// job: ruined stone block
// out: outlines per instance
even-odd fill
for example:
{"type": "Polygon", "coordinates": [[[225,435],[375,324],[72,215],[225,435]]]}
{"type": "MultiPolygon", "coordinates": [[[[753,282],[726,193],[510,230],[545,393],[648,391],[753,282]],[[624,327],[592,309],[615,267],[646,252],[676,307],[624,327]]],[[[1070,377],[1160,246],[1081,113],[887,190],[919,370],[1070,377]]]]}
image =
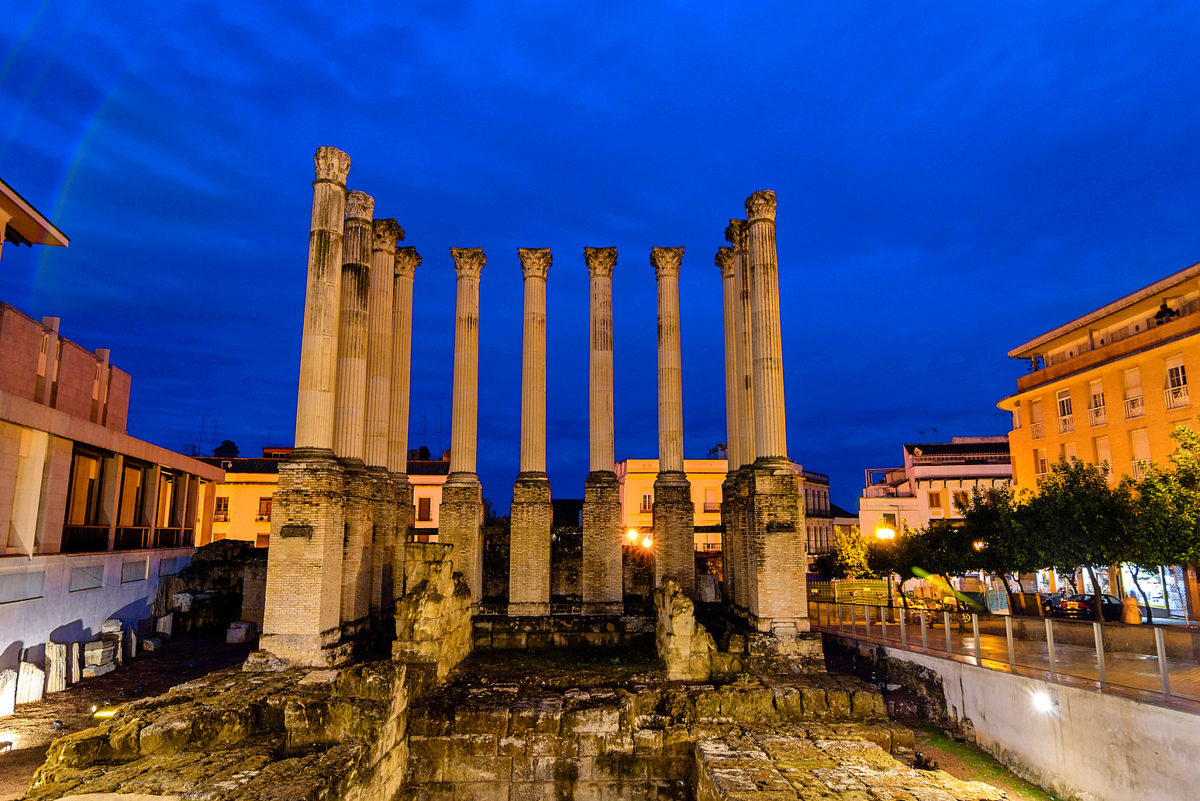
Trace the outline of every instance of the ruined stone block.
{"type": "Polygon", "coordinates": [[[17,671],[10,669],[6,669],[0,672],[0,716],[7,716],[13,714],[16,701],[17,679],[17,671]]]}
{"type": "Polygon", "coordinates": [[[98,665],[85,665],[82,671],[82,678],[92,678],[104,675],[108,673],[112,672],[117,668],[114,662],[109,662],[98,665]]]}
{"type": "Polygon", "coordinates": [[[45,674],[42,669],[31,663],[21,662],[19,666],[16,690],[16,704],[32,703],[42,699],[45,687],[45,674]]]}
{"type": "Polygon", "coordinates": [[[68,668],[68,677],[71,684],[78,683],[82,677],[81,671],[82,667],[81,652],[82,648],[80,642],[72,642],[69,647],[68,668]]]}
{"type": "Polygon", "coordinates": [[[597,707],[573,710],[563,713],[561,730],[565,732],[600,734],[613,734],[619,730],[619,712],[616,707],[603,706],[597,707]]]}
{"type": "Polygon", "coordinates": [[[103,640],[95,640],[87,643],[84,647],[84,666],[94,666],[108,664],[114,661],[116,649],[114,643],[103,640]]]}
{"type": "Polygon", "coordinates": [[[45,650],[46,676],[45,692],[59,692],[66,689],[67,673],[68,645],[64,643],[58,643],[51,641],[46,643],[45,650]]]}

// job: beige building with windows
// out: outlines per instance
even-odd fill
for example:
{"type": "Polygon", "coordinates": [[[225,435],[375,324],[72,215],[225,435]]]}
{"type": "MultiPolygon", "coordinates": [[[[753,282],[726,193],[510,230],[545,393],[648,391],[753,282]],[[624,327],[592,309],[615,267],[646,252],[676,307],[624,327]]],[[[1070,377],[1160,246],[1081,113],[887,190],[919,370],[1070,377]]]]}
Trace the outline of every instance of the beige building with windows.
{"type": "Polygon", "coordinates": [[[12,668],[23,653],[51,640],[64,643],[92,640],[105,618],[116,617],[135,628],[147,621],[159,577],[180,570],[188,561],[195,545],[209,541],[215,485],[223,476],[220,469],[127,435],[126,427],[131,381],[129,374],[110,364],[108,349],[90,351],[60,334],[58,318],[33,319],[6,304],[0,306],[0,492],[0,669],[12,668]]]}
{"type": "MultiPolygon", "coordinates": [[[[725,458],[684,460],[684,469],[691,487],[691,495],[694,508],[695,551],[703,552],[721,551],[721,514],[722,486],[727,476],[727,462],[725,458]]],[[[658,472],[658,459],[626,459],[616,464],[615,469],[620,489],[622,528],[648,532],[653,528],[654,483],[658,472]]],[[[829,479],[827,475],[803,469],[799,464],[792,464],[800,478],[805,506],[807,547],[810,557],[831,541],[833,526],[829,490],[829,479]]]]}
{"type": "Polygon", "coordinates": [[[866,469],[864,495],[860,498],[858,520],[862,535],[873,536],[878,529],[900,530],[904,525],[919,529],[936,520],[953,520],[961,517],[956,505],[968,501],[972,488],[999,486],[1011,482],[1012,476],[1008,439],[1003,436],[955,437],[948,443],[913,443],[904,445],[904,463],[899,467],[866,469]]]}

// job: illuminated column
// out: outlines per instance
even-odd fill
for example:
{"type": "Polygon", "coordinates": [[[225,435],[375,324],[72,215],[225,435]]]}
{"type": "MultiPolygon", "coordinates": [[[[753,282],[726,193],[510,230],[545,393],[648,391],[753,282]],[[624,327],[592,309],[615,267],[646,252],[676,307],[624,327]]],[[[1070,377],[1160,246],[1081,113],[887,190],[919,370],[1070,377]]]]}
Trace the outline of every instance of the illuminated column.
{"type": "Polygon", "coordinates": [[[753,384],[755,415],[755,457],[787,462],[787,452],[778,270],[775,234],[776,198],[774,192],[766,190],[753,193],[746,201],[749,233],[748,240],[749,270],[751,277],[753,384]]]}
{"type": "Polygon", "coordinates": [[[344,638],[355,635],[367,625],[370,606],[372,530],[371,500],[376,493],[364,469],[369,288],[369,264],[371,259],[373,199],[363,192],[351,191],[347,195],[339,326],[334,451],[346,468],[345,501],[345,539],[342,569],[342,630],[344,638]]]}
{"type": "Polygon", "coordinates": [[[333,449],[333,437],[339,304],[342,266],[342,245],[346,191],[345,183],[350,166],[350,156],[333,147],[319,147],[314,157],[316,177],[313,183],[313,198],[297,409],[296,448],[333,449]]]}
{"type": "Polygon", "coordinates": [[[402,591],[402,548],[415,517],[412,486],[406,474],[407,466],[411,363],[413,285],[416,269],[422,262],[420,254],[413,247],[400,247],[395,250],[393,265],[394,276],[391,330],[392,342],[392,365],[389,412],[387,468],[392,477],[395,492],[397,536],[396,559],[393,570],[395,592],[402,591]]]}
{"type": "Polygon", "coordinates": [[[372,487],[370,502],[372,526],[370,570],[370,609],[373,625],[381,625],[385,615],[393,606],[396,553],[402,546],[404,529],[398,529],[398,509],[395,484],[387,471],[392,368],[393,266],[396,244],[405,234],[394,219],[374,220],[369,284],[365,432],[365,459],[372,487]]]}
{"type": "Polygon", "coordinates": [[[550,556],[552,511],[550,485],[545,472],[546,410],[546,280],[551,261],[551,250],[519,248],[519,253],[524,279],[524,316],[523,333],[520,473],[514,485],[510,532],[509,615],[548,615],[550,611],[550,556]]]}
{"type": "Polygon", "coordinates": [[[736,312],[735,283],[735,266],[732,247],[720,247],[715,255],[714,262],[720,271],[722,282],[724,335],[724,352],[726,415],[726,455],[728,468],[733,470],[734,454],[738,453],[740,444],[739,419],[739,411],[737,405],[737,391],[736,338],[734,323],[736,312]]]}
{"type": "Polygon", "coordinates": [[[752,286],[748,269],[748,226],[745,220],[731,219],[725,233],[726,238],[731,244],[734,267],[734,321],[736,406],[738,427],[737,452],[730,461],[730,469],[736,469],[753,462],[755,455],[755,413],[754,406],[751,307],[752,286]]]}
{"type": "Polygon", "coordinates": [[[655,269],[657,282],[658,319],[659,470],[654,486],[653,514],[655,549],[655,580],[658,585],[665,576],[673,576],[687,595],[695,595],[694,514],[690,484],[684,471],[682,420],[681,341],[678,287],[678,279],[684,248],[655,248],[651,250],[651,262],[655,269]]]}
{"type": "Polygon", "coordinates": [[[584,614],[620,615],[623,611],[622,537],[619,483],[614,470],[612,273],[617,259],[616,248],[585,248],[585,262],[589,273],[590,293],[589,414],[590,471],[585,481],[583,514],[582,561],[582,610],[584,614]]]}
{"type": "Polygon", "coordinates": [[[457,572],[463,575],[471,590],[473,602],[477,604],[481,596],[482,580],[480,529],[482,514],[481,488],[476,471],[478,381],[479,307],[479,277],[487,258],[481,248],[450,248],[457,276],[450,473],[444,485],[439,513],[439,540],[453,546],[452,560],[457,572]]]}

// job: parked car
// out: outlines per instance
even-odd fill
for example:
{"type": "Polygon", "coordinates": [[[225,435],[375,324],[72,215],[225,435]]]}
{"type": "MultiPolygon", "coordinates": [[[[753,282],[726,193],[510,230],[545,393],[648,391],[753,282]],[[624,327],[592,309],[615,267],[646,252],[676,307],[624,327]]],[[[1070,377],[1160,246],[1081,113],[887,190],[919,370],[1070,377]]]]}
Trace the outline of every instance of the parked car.
{"type": "MultiPolygon", "coordinates": [[[[1093,619],[1093,594],[1076,594],[1063,598],[1049,613],[1051,617],[1078,619],[1093,619]]],[[[1122,604],[1116,597],[1104,593],[1101,597],[1101,609],[1103,620],[1108,621],[1117,621],[1121,620],[1122,604]]]]}
{"type": "Polygon", "coordinates": [[[1043,616],[1053,616],[1053,611],[1066,595],[1066,593],[1060,591],[1053,593],[1038,593],[1039,597],[1043,616]]]}

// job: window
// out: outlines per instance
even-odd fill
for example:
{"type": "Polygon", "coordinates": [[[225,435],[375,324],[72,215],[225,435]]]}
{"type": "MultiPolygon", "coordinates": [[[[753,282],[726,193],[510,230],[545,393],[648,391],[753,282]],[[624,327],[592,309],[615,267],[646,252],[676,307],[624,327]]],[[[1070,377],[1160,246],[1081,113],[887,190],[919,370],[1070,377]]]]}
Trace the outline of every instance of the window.
{"type": "Polygon", "coordinates": [[[1097,437],[1094,441],[1095,459],[1095,463],[1102,466],[1108,476],[1112,477],[1112,461],[1109,438],[1107,437],[1097,437]]]}
{"type": "Polygon", "coordinates": [[[954,511],[957,516],[962,514],[960,510],[968,507],[970,503],[970,493],[966,490],[953,490],[954,511]]]}
{"type": "Polygon", "coordinates": [[[35,571],[31,572],[23,572],[0,574],[0,604],[32,599],[42,597],[45,575],[45,571],[35,571]]]}
{"type": "Polygon", "coordinates": [[[270,521],[271,517],[272,497],[261,497],[259,500],[257,521],[270,521]]]}
{"type": "Polygon", "coordinates": [[[1021,428],[1021,423],[1020,406],[1018,401],[1012,412],[1012,427],[1014,430],[1021,428]]]}
{"type": "Polygon", "coordinates": [[[121,584],[136,582],[147,579],[148,559],[144,558],[123,562],[121,572],[121,584]]]}
{"type": "Polygon", "coordinates": [[[266,533],[261,534],[257,534],[255,546],[257,548],[268,548],[269,544],[270,534],[266,533]]]}
{"type": "Polygon", "coordinates": [[[1035,475],[1039,477],[1049,474],[1047,453],[1045,448],[1039,448],[1034,450],[1034,457],[1035,475]]]}
{"type": "Polygon", "coordinates": [[[714,488],[705,488],[704,509],[705,512],[720,512],[720,502],[717,496],[717,490],[714,488]]]}
{"type": "Polygon", "coordinates": [[[1124,402],[1125,419],[1131,419],[1143,416],[1145,412],[1141,384],[1140,369],[1136,367],[1125,370],[1123,375],[1125,395],[1124,402]]]}
{"type": "Polygon", "coordinates": [[[1150,464],[1151,460],[1148,429],[1143,428],[1131,430],[1130,435],[1131,452],[1133,456],[1130,475],[1138,480],[1144,476],[1146,467],[1150,464]]]}
{"type": "Polygon", "coordinates": [[[1072,442],[1063,443],[1061,447],[1061,455],[1068,461],[1070,461],[1077,458],[1077,450],[1076,443],[1072,442]]]}
{"type": "Polygon", "coordinates": [[[214,522],[228,522],[229,518],[229,497],[215,497],[214,518],[214,522]]]}
{"type": "Polygon", "coordinates": [[[431,499],[427,497],[418,498],[417,513],[417,520],[423,522],[428,522],[432,520],[431,513],[431,499]]]}
{"type": "Polygon", "coordinates": [[[122,483],[119,518],[118,526],[127,527],[143,526],[145,517],[142,509],[144,501],[144,468],[126,463],[122,472],[122,483]]]}
{"type": "Polygon", "coordinates": [[[1056,397],[1058,417],[1058,425],[1060,433],[1067,433],[1073,431],[1073,426],[1072,403],[1069,389],[1059,390],[1056,397]]]}
{"type": "Polygon", "coordinates": [[[1165,403],[1168,410],[1186,407],[1189,403],[1188,389],[1185,370],[1182,355],[1171,356],[1166,362],[1167,383],[1165,393],[1165,403]]]}
{"type": "Polygon", "coordinates": [[[653,498],[651,493],[644,493],[642,496],[641,506],[640,511],[644,513],[652,512],[653,508],[653,498]]]}
{"type": "Polygon", "coordinates": [[[1103,387],[1101,380],[1092,380],[1089,384],[1089,422],[1091,426],[1103,425],[1106,421],[1105,402],[1103,387]]]}
{"type": "Polygon", "coordinates": [[[82,591],[102,587],[104,576],[104,564],[99,564],[73,567],[71,571],[68,588],[69,592],[82,591]]]}
{"type": "Polygon", "coordinates": [[[99,503],[101,478],[100,459],[85,453],[77,452],[73,454],[66,521],[67,525],[78,526],[99,524],[99,503]]]}
{"type": "Polygon", "coordinates": [[[942,493],[939,491],[931,491],[928,492],[928,503],[932,514],[937,515],[941,515],[943,511],[943,506],[942,493]]]}
{"type": "Polygon", "coordinates": [[[884,528],[891,529],[894,533],[897,529],[897,513],[880,513],[877,530],[884,528]]]}
{"type": "Polygon", "coordinates": [[[1033,400],[1030,405],[1031,433],[1032,438],[1037,439],[1044,437],[1042,400],[1033,400]]]}

